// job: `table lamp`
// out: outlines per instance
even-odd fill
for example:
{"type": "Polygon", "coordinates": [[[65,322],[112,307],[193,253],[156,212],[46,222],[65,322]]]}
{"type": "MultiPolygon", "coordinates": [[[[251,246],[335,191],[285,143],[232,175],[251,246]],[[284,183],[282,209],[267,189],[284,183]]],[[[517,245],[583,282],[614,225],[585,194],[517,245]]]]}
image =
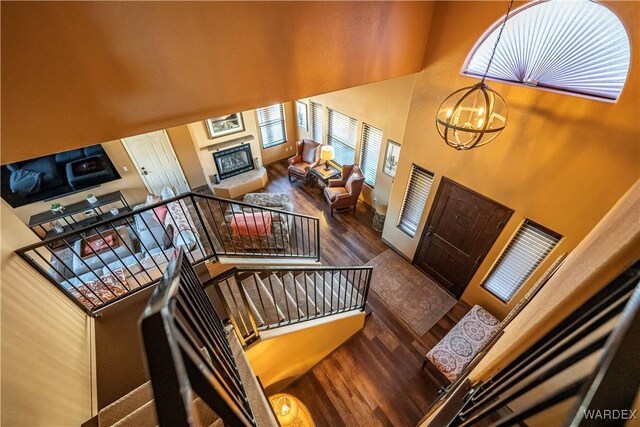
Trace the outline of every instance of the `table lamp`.
{"type": "Polygon", "coordinates": [[[334,159],[334,147],[329,145],[323,145],[321,149],[321,160],[325,160],[325,170],[330,170],[329,163],[329,161],[334,159]]]}

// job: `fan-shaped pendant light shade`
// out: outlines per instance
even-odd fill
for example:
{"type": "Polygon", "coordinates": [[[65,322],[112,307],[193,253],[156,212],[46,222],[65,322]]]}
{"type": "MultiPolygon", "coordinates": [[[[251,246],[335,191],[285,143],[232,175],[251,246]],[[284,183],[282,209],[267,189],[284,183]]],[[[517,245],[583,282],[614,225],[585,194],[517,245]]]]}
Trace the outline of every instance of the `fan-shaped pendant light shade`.
{"type": "Polygon", "coordinates": [[[513,12],[506,23],[497,48],[496,43],[503,19],[499,20],[470,53],[463,73],[481,77],[486,74],[487,78],[510,82],[543,87],[568,93],[585,95],[615,102],[620,94],[627,78],[630,64],[630,42],[626,31],[619,18],[603,4],[587,0],[550,0],[533,2],[513,12]],[[487,66],[491,59],[491,66],[487,72],[487,66]]]}
{"type": "Polygon", "coordinates": [[[453,93],[441,104],[436,117],[436,125],[440,135],[448,145],[459,150],[465,150],[481,146],[491,141],[503,130],[506,125],[508,113],[504,99],[496,92],[483,83],[479,83],[473,86],[463,88],[453,93]]]}

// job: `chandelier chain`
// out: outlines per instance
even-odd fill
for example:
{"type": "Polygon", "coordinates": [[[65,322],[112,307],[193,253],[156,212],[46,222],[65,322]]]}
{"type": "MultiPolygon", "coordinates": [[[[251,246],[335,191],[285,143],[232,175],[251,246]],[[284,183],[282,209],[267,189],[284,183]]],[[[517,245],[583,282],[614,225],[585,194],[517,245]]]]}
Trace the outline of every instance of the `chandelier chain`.
{"type": "Polygon", "coordinates": [[[503,22],[500,30],[497,37],[492,53],[487,65],[486,69],[483,75],[481,83],[485,83],[484,82],[488,73],[498,46],[502,33],[505,27],[514,1],[511,0],[509,4],[508,9],[503,22]]]}

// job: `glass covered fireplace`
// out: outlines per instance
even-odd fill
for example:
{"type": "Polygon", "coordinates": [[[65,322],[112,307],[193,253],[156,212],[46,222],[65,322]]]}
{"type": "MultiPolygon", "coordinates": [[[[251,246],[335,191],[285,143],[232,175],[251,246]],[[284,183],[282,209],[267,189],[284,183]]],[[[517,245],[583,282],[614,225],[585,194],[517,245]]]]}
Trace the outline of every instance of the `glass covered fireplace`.
{"type": "Polygon", "coordinates": [[[254,164],[250,144],[244,144],[242,145],[218,151],[212,154],[217,167],[220,179],[228,178],[254,169],[254,164]]]}

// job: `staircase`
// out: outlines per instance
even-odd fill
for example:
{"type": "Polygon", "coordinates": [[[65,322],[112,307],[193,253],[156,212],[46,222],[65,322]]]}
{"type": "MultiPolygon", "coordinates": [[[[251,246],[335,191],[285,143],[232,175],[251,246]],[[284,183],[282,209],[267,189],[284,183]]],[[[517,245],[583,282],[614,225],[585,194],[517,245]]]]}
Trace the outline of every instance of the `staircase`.
{"type": "Polygon", "coordinates": [[[321,267],[282,267],[236,268],[217,280],[216,287],[222,300],[230,320],[244,345],[258,338],[259,331],[327,316],[353,310],[364,310],[371,277],[372,267],[321,267]]]}

